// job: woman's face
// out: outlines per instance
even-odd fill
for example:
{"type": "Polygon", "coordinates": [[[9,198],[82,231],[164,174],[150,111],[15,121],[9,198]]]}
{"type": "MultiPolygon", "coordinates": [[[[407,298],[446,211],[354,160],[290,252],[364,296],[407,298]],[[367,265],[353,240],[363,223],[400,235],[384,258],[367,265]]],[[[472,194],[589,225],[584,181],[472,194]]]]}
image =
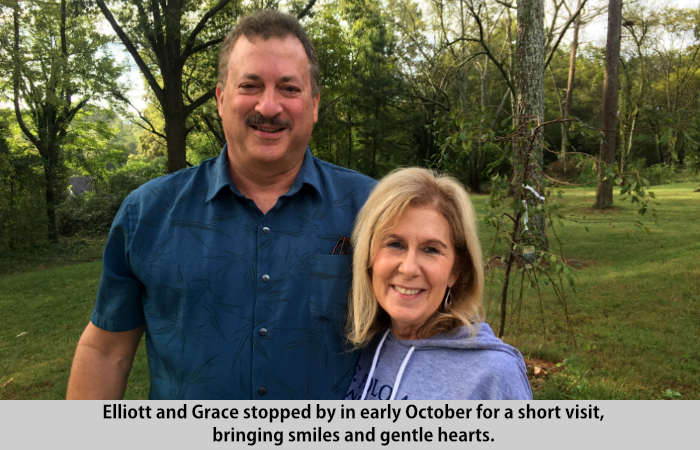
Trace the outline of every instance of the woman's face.
{"type": "Polygon", "coordinates": [[[382,307],[390,316],[394,333],[399,339],[417,339],[416,332],[439,307],[444,298],[447,287],[453,285],[459,275],[455,269],[455,251],[448,222],[441,213],[430,207],[409,207],[400,218],[396,225],[379,244],[379,248],[372,262],[372,284],[375,296],[382,307]]]}

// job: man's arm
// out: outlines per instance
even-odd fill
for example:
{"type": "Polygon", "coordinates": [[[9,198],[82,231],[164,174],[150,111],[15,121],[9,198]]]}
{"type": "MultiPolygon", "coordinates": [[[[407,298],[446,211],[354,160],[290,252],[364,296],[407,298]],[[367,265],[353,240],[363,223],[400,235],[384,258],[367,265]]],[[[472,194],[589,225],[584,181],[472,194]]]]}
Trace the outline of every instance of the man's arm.
{"type": "Polygon", "coordinates": [[[100,329],[90,322],[83,333],[78,344],[72,366],[67,391],[67,399],[122,399],[126,388],[127,380],[139,342],[144,332],[144,325],[133,330],[122,332],[111,332],[100,329]]]}

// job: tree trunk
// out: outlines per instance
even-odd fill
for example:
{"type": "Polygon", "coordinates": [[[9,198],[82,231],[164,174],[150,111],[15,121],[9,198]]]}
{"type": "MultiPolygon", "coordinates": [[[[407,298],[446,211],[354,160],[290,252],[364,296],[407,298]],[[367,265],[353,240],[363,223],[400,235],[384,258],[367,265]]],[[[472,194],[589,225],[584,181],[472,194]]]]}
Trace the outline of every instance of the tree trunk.
{"type": "MultiPolygon", "coordinates": [[[[512,31],[512,17],[510,7],[506,11],[507,15],[506,22],[506,37],[510,50],[508,53],[508,62],[509,74],[511,78],[516,71],[514,64],[513,57],[514,52],[512,42],[513,42],[512,31]]],[[[513,126],[516,127],[518,122],[517,115],[517,100],[513,91],[509,89],[510,97],[511,114],[513,126]]]]}
{"type": "Polygon", "coordinates": [[[620,51],[621,29],[621,18],[622,0],[610,0],[608,11],[608,30],[606,50],[602,124],[604,137],[600,144],[600,158],[604,164],[599,164],[596,198],[593,207],[597,209],[605,209],[613,206],[613,194],[611,181],[605,178],[607,166],[612,166],[615,162],[615,147],[618,104],[618,86],[620,51]]]}
{"type": "Polygon", "coordinates": [[[348,151],[347,164],[347,168],[350,169],[352,168],[351,162],[352,162],[353,138],[352,121],[352,116],[349,112],[348,115],[348,123],[349,127],[348,134],[348,151]]]}
{"type": "Polygon", "coordinates": [[[56,221],[56,215],[55,211],[56,207],[56,201],[55,188],[57,184],[56,167],[55,156],[47,158],[44,164],[44,170],[46,189],[45,195],[46,199],[46,207],[48,223],[48,239],[53,242],[58,242],[58,233],[56,221]]]}
{"type": "Polygon", "coordinates": [[[632,145],[638,111],[636,105],[632,115],[631,125],[629,133],[629,139],[626,147],[624,143],[622,143],[621,154],[621,158],[620,171],[624,172],[625,159],[628,157],[631,152],[632,145]]]}
{"type": "Polygon", "coordinates": [[[533,211],[540,201],[533,194],[523,188],[525,184],[531,186],[541,195],[543,191],[542,182],[542,164],[543,160],[542,131],[539,127],[544,118],[545,85],[544,8],[544,0],[522,0],[518,3],[517,12],[516,75],[518,129],[514,143],[515,152],[513,186],[515,199],[518,204],[525,199],[528,205],[529,229],[537,234],[543,249],[547,249],[545,223],[544,214],[533,211]]]}
{"type": "MultiPolygon", "coordinates": [[[[573,86],[575,78],[575,73],[576,57],[578,45],[578,40],[580,25],[580,20],[578,17],[574,23],[573,33],[570,56],[570,62],[566,94],[564,105],[564,117],[565,119],[569,117],[571,113],[571,107],[573,90],[573,86]]],[[[564,162],[564,167],[566,171],[566,152],[568,151],[569,141],[569,137],[568,132],[569,128],[568,123],[562,124],[564,131],[562,143],[560,159],[564,162]]],[[[577,10],[580,8],[580,0],[579,0],[577,10]]]]}
{"type": "Polygon", "coordinates": [[[374,121],[372,137],[373,144],[372,149],[372,172],[371,176],[374,178],[378,178],[378,175],[376,167],[376,163],[378,142],[377,135],[378,137],[379,131],[377,128],[379,123],[378,117],[380,104],[377,100],[375,103],[374,121]]]}
{"type": "Polygon", "coordinates": [[[163,77],[164,81],[165,101],[162,105],[164,120],[164,129],[167,140],[168,173],[173,173],[179,170],[187,167],[186,154],[186,140],[188,132],[187,125],[187,113],[182,92],[182,72],[163,77]]]}

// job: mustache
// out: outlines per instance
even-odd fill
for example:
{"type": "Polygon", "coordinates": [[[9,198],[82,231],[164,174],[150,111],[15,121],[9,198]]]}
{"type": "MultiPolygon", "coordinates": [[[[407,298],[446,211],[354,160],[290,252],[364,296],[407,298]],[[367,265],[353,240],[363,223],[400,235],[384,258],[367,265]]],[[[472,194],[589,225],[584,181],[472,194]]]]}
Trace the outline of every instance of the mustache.
{"type": "Polygon", "coordinates": [[[259,126],[264,125],[272,127],[285,128],[291,128],[292,124],[291,120],[281,118],[276,116],[270,118],[266,117],[259,113],[255,113],[257,114],[246,116],[245,121],[246,125],[259,126]]]}

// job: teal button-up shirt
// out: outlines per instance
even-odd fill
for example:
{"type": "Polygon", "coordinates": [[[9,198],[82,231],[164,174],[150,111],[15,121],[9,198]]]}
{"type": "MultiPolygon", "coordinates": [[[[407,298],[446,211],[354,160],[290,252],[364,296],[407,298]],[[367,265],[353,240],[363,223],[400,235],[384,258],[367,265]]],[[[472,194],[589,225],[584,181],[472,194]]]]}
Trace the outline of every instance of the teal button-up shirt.
{"type": "Polygon", "coordinates": [[[153,180],[133,192],[124,202],[112,226],[104,254],[103,272],[91,322],[101,329],[117,332],[135,329],[144,323],[151,383],[150,399],[343,399],[354,373],[357,355],[346,351],[343,334],[343,322],[350,281],[350,256],[331,255],[340,236],[350,236],[353,222],[375,183],[370,177],[317,160],[307,148],[303,165],[288,193],[265,215],[234,186],[228,172],[226,147],[219,156],[191,168],[153,180]]]}

